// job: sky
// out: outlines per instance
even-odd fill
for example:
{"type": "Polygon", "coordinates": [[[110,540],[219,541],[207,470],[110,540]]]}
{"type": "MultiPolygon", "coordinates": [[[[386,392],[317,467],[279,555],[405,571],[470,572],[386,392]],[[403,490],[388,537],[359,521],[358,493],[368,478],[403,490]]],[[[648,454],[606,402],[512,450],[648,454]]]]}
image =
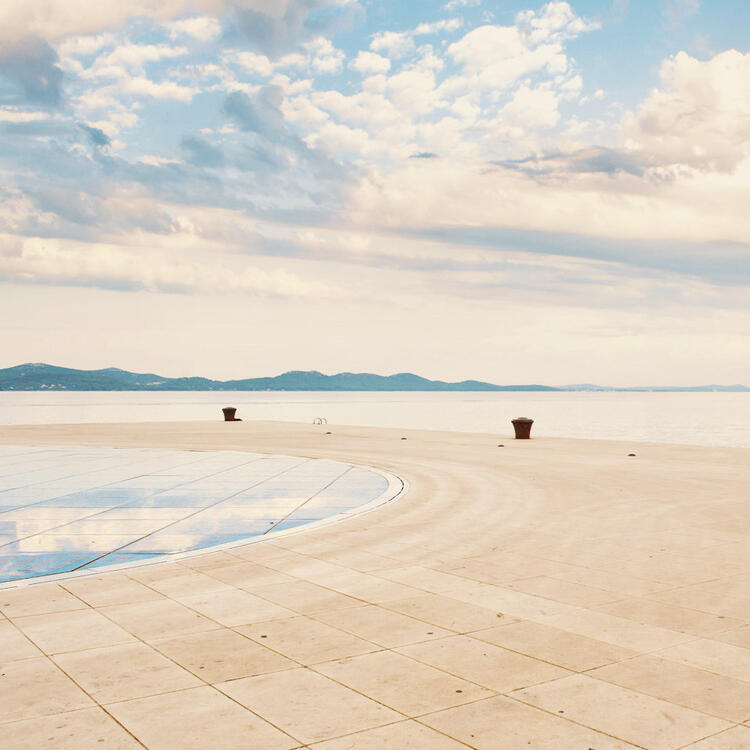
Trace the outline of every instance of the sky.
{"type": "Polygon", "coordinates": [[[673,385],[750,382],[750,17],[746,0],[408,0],[48,0],[0,3],[0,368],[33,361],[87,369],[112,366],[169,376],[198,375],[222,379],[273,375],[289,370],[404,372],[448,380],[475,378],[498,383],[673,385]]]}

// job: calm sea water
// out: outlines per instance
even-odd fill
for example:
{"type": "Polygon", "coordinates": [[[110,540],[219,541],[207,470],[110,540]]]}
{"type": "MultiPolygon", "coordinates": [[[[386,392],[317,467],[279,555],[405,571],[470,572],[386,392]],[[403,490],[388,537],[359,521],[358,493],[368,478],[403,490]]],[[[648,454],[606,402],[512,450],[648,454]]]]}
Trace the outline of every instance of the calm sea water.
{"type": "Polygon", "coordinates": [[[511,418],[527,415],[535,420],[533,435],[750,447],[750,393],[510,393],[321,392],[0,392],[0,424],[45,424],[102,422],[221,420],[220,408],[228,404],[238,408],[237,416],[246,419],[310,422],[317,417],[325,417],[330,425],[343,424],[481,432],[507,436],[512,434],[511,418]]]}

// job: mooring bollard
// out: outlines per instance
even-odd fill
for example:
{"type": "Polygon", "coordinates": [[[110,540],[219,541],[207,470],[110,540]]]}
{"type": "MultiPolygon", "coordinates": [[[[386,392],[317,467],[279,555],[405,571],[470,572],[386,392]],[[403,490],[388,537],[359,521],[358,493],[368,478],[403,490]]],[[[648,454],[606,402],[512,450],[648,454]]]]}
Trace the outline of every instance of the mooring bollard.
{"type": "Polygon", "coordinates": [[[243,421],[240,419],[235,417],[237,410],[235,407],[223,407],[222,410],[224,417],[224,421],[243,421]]]}
{"type": "Polygon", "coordinates": [[[531,428],[534,420],[526,417],[520,417],[512,420],[516,439],[530,439],[531,428]]]}

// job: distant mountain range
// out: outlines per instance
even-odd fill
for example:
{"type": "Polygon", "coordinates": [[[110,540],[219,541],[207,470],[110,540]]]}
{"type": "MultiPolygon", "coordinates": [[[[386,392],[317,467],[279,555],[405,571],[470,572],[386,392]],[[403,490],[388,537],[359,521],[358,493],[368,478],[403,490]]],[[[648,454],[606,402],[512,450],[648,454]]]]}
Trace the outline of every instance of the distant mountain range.
{"type": "Polygon", "coordinates": [[[409,373],[384,376],[367,373],[341,373],[329,376],[316,371],[289,371],[279,376],[222,381],[198,377],[169,378],[149,373],[134,373],[116,368],[93,370],[80,370],[39,363],[29,363],[0,370],[0,391],[39,391],[56,390],[79,391],[350,391],[631,391],[664,391],[750,391],[749,387],[742,385],[711,385],[691,387],[653,387],[613,388],[591,384],[580,384],[555,387],[537,384],[499,385],[473,380],[450,382],[431,380],[409,373]]]}
{"type": "Polygon", "coordinates": [[[454,383],[426,379],[409,373],[383,376],[366,373],[341,373],[334,375],[326,375],[316,371],[290,371],[278,376],[222,381],[198,377],[167,378],[159,375],[135,373],[115,368],[88,371],[31,363],[0,370],[0,390],[32,391],[51,390],[90,391],[254,391],[274,390],[279,391],[555,391],[553,387],[535,384],[502,386],[471,380],[454,383]]]}

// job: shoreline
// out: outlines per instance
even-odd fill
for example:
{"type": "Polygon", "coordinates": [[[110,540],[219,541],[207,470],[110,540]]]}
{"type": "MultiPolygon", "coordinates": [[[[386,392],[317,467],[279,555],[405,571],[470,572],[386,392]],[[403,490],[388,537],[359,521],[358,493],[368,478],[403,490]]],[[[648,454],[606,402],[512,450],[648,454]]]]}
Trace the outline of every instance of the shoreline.
{"type": "MultiPolygon", "coordinates": [[[[534,434],[534,427],[530,440],[516,440],[509,425],[504,431],[488,432],[345,424],[332,423],[321,425],[289,420],[243,419],[231,424],[230,429],[238,429],[237,425],[253,426],[257,430],[269,429],[273,435],[281,428],[298,429],[300,437],[305,439],[314,434],[324,434],[353,437],[371,436],[378,433],[395,437],[409,436],[450,440],[455,438],[502,441],[505,448],[514,443],[541,444],[549,445],[553,443],[589,445],[602,444],[621,447],[682,448],[689,450],[700,450],[740,452],[750,455],[750,446],[667,442],[605,438],[589,438],[534,434]]],[[[154,447],[183,447],[187,439],[181,432],[198,428],[200,436],[213,442],[217,437],[216,430],[226,430],[224,421],[216,420],[116,422],[89,422],[9,424],[0,424],[0,444],[11,445],[14,439],[43,441],[37,444],[67,445],[66,440],[85,440],[79,445],[105,445],[108,438],[114,440],[124,447],[148,447],[138,442],[147,432],[149,440],[168,441],[154,447]],[[139,436],[131,435],[134,430],[139,436]]],[[[220,439],[217,445],[236,445],[231,436],[220,439]]],[[[209,446],[198,450],[212,450],[209,446]]]]}
{"type": "MultiPolygon", "coordinates": [[[[237,416],[255,421],[277,420],[295,423],[311,423],[315,417],[327,417],[329,424],[419,430],[493,434],[511,433],[511,419],[524,414],[536,419],[532,436],[546,435],[568,439],[589,439],[707,446],[750,447],[750,400],[721,392],[698,398],[683,394],[655,394],[620,396],[616,394],[505,394],[485,395],[404,393],[390,396],[376,393],[320,394],[305,392],[283,394],[262,392],[250,397],[224,394],[228,402],[239,409],[237,416]]],[[[220,420],[224,397],[202,393],[166,395],[150,392],[140,397],[119,393],[102,396],[86,394],[11,396],[2,399],[2,421],[8,426],[63,424],[205,422],[220,420]]]]}

